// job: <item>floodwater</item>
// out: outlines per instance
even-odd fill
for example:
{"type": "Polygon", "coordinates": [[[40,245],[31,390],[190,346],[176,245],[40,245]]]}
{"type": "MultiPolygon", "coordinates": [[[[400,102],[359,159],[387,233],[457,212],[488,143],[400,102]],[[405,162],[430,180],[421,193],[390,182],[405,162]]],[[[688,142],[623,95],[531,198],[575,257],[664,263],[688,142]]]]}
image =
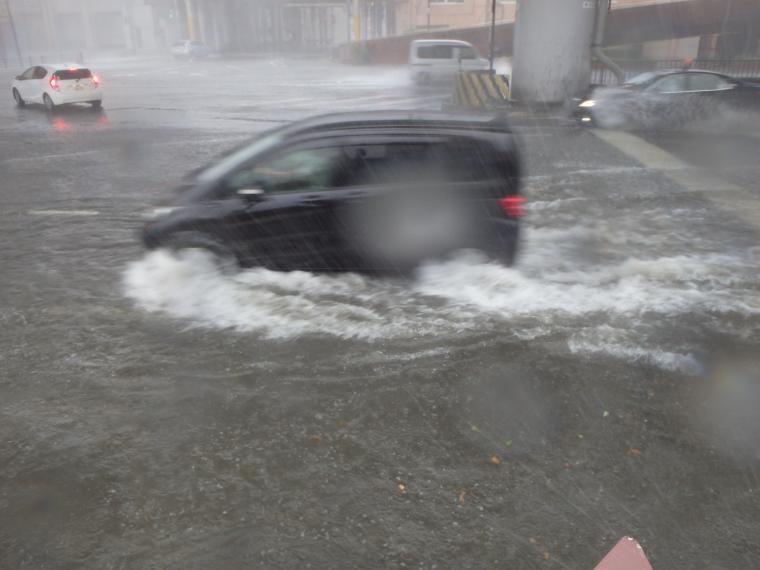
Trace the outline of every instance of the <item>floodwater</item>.
{"type": "Polygon", "coordinates": [[[51,123],[32,109],[3,112],[3,211],[0,413],[0,566],[12,568],[470,567],[591,568],[620,537],[629,533],[641,541],[656,568],[753,568],[760,560],[757,348],[760,304],[758,229],[613,149],[591,134],[560,123],[518,123],[529,168],[524,186],[529,199],[520,262],[507,269],[468,251],[423,267],[407,280],[252,269],[226,275],[204,256],[142,251],[137,239],[141,212],[157,203],[172,180],[241,140],[241,133],[267,118],[295,118],[329,107],[334,95],[342,107],[432,103],[429,95],[417,100],[392,69],[381,75],[304,62],[229,62],[242,78],[274,68],[271,85],[247,85],[228,101],[209,99],[216,80],[231,68],[168,62],[107,67],[103,77],[114,93],[103,120],[78,112],[64,113],[51,123]],[[134,94],[149,84],[162,95],[163,112],[134,94]],[[172,79],[192,72],[197,98],[172,79]],[[299,87],[290,103],[277,97],[283,84],[299,87]]]}

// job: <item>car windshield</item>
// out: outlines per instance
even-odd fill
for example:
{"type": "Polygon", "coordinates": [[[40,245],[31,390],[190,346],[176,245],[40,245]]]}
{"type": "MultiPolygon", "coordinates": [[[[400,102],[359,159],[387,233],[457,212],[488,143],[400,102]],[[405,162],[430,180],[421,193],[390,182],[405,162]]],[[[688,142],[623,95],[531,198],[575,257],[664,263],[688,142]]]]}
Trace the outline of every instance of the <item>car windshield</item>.
{"type": "Polygon", "coordinates": [[[282,136],[280,132],[276,131],[263,136],[250,143],[244,145],[234,151],[229,153],[213,164],[205,168],[198,172],[196,178],[199,183],[204,184],[218,180],[230,173],[251,160],[258,155],[263,153],[274,147],[282,140],[282,136]]]}
{"type": "Polygon", "coordinates": [[[0,305],[0,570],[249,570],[268,569],[760,570],[760,0],[0,0],[0,305]]]}
{"type": "Polygon", "coordinates": [[[633,77],[625,81],[625,85],[638,86],[643,86],[651,82],[658,77],[658,74],[651,72],[644,72],[633,77]]]}

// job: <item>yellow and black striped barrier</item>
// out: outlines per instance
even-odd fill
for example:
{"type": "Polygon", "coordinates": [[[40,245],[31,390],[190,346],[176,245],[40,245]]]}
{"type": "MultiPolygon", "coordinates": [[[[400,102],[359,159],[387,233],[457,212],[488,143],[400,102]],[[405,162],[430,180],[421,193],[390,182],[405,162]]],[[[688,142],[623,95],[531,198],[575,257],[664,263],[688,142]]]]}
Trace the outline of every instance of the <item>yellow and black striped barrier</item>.
{"type": "Polygon", "coordinates": [[[486,110],[506,106],[509,101],[509,84],[507,76],[499,75],[487,70],[462,72],[458,74],[454,96],[454,104],[458,106],[486,110]]]}

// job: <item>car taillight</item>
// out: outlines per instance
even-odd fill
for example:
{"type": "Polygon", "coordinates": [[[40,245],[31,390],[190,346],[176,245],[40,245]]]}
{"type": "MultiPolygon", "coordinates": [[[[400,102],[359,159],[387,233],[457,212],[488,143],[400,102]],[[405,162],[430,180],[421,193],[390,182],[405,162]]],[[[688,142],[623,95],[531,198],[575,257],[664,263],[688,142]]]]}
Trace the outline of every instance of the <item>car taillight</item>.
{"type": "Polygon", "coordinates": [[[504,212],[508,217],[515,218],[519,218],[524,216],[524,205],[526,200],[523,196],[513,195],[498,200],[498,202],[504,212]]]}
{"type": "Polygon", "coordinates": [[[100,81],[100,80],[97,75],[93,74],[92,76],[92,80],[97,88],[98,85],[99,87],[100,81]]]}
{"type": "Polygon", "coordinates": [[[50,87],[55,90],[59,90],[60,87],[58,78],[56,76],[52,76],[49,82],[50,87]]]}

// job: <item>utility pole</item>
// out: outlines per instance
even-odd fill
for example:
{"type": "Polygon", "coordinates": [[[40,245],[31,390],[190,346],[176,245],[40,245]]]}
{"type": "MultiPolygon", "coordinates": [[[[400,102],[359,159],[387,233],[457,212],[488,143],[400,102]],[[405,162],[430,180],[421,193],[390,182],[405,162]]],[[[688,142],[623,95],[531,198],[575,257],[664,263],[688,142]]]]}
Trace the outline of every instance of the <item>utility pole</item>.
{"type": "Polygon", "coordinates": [[[494,71],[494,63],[495,41],[495,20],[496,4],[496,0],[491,0],[491,16],[490,39],[489,62],[490,66],[489,68],[491,73],[495,72],[494,71]]]}
{"type": "Polygon", "coordinates": [[[9,0],[5,0],[5,4],[8,18],[11,30],[18,59],[21,66],[23,67],[23,61],[19,43],[17,33],[13,16],[10,6],[9,0]]]}

